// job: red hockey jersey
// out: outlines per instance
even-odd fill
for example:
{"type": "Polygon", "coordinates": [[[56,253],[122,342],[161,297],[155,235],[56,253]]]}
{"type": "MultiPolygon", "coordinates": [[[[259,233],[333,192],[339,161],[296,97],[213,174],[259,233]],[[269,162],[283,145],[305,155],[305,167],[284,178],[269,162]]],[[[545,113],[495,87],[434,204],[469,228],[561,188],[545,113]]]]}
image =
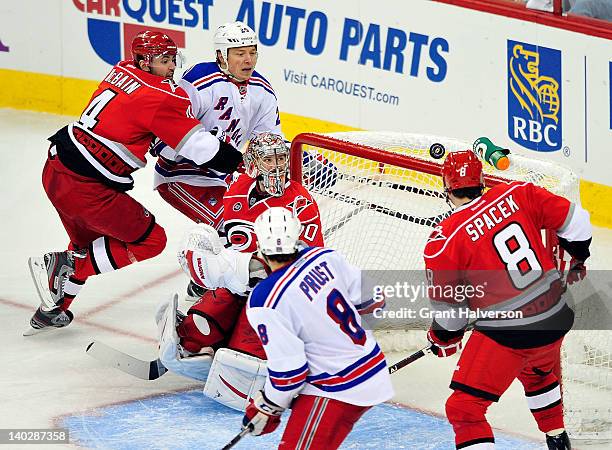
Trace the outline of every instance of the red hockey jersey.
{"type": "Polygon", "coordinates": [[[573,205],[568,200],[530,183],[515,182],[496,186],[480,197],[456,209],[451,216],[441,222],[431,234],[424,250],[424,257],[429,282],[428,293],[434,308],[447,313],[438,323],[449,329],[459,329],[470,321],[475,323],[476,328],[488,334],[502,344],[519,348],[542,345],[563,335],[571,325],[573,317],[563,298],[560,277],[551,253],[544,247],[541,229],[561,230],[572,225],[573,205]],[[535,339],[524,330],[547,330],[535,339]]]}
{"type": "Polygon", "coordinates": [[[130,173],[146,165],[145,156],[154,136],[158,137],[169,144],[178,152],[185,146],[201,145],[204,141],[211,146],[211,158],[219,147],[211,135],[197,138],[193,135],[203,126],[191,114],[191,105],[187,94],[171,80],[137,69],[131,62],[123,61],[116,65],[104,79],[94,93],[79,120],[63,128],[50,139],[56,146],[60,160],[74,172],[98,179],[106,184],[121,190],[127,190],[133,188],[133,180],[130,173]]]}
{"type": "Polygon", "coordinates": [[[224,197],[224,225],[228,240],[236,250],[243,252],[255,252],[257,248],[256,238],[253,227],[255,221],[258,216],[271,207],[284,207],[294,212],[302,224],[303,228],[300,239],[305,242],[308,246],[323,247],[323,239],[321,221],[318,206],[308,191],[301,185],[294,181],[290,181],[287,186],[284,195],[280,197],[274,197],[259,191],[256,186],[256,180],[242,173],[230,186],[224,197]]]}

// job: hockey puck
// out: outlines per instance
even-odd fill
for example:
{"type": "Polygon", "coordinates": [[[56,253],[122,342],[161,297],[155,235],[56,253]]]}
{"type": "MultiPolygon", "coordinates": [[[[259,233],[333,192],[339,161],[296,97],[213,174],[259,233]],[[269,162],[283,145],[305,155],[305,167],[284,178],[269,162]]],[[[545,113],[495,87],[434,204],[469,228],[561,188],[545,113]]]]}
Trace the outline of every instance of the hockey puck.
{"type": "Polygon", "coordinates": [[[440,159],[441,158],[445,155],[446,151],[445,147],[440,143],[435,143],[430,146],[429,151],[430,154],[432,158],[436,159],[440,159]]]}

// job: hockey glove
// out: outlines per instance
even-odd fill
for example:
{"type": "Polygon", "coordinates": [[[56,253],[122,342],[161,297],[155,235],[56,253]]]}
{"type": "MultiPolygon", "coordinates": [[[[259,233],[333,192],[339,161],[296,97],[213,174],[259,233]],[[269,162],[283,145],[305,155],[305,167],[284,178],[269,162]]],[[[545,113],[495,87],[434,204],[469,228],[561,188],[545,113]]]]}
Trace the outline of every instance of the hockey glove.
{"type": "Polygon", "coordinates": [[[583,261],[577,260],[572,258],[570,262],[570,268],[567,275],[566,280],[567,284],[571,285],[584,279],[586,275],[587,271],[586,267],[583,261]]]}
{"type": "Polygon", "coordinates": [[[243,429],[247,428],[251,428],[251,434],[257,436],[267,434],[276,430],[280,423],[280,417],[284,409],[267,399],[263,391],[259,391],[250,401],[247,407],[242,421],[243,425],[243,429]]]}
{"type": "Polygon", "coordinates": [[[432,353],[441,358],[449,356],[459,351],[462,347],[462,339],[464,334],[464,330],[453,331],[441,330],[436,330],[432,325],[427,334],[427,339],[432,345],[430,349],[432,353]]]}
{"type": "Polygon", "coordinates": [[[220,143],[218,151],[213,158],[203,165],[208,168],[225,173],[232,173],[237,170],[239,166],[243,163],[243,157],[241,152],[232,145],[230,137],[223,131],[219,130],[216,127],[208,131],[218,139],[220,143]]]}

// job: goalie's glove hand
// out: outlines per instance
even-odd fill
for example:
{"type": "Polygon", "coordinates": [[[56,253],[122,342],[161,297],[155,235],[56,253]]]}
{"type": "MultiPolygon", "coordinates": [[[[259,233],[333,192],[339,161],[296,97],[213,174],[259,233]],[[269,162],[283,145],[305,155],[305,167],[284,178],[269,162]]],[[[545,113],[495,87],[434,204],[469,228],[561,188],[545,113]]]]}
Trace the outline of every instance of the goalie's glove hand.
{"type": "Polygon", "coordinates": [[[243,425],[243,429],[250,428],[252,435],[257,436],[274,432],[279,425],[281,420],[281,415],[284,409],[267,399],[263,391],[259,391],[253,398],[251,398],[247,407],[242,421],[243,425]]]}
{"type": "Polygon", "coordinates": [[[580,281],[584,279],[586,275],[587,271],[584,261],[582,261],[572,258],[570,262],[570,268],[567,275],[566,280],[567,284],[571,285],[580,281]]]}
{"type": "Polygon", "coordinates": [[[432,345],[430,348],[431,352],[440,358],[449,356],[454,354],[462,348],[462,339],[464,334],[464,330],[454,331],[437,330],[430,328],[427,333],[427,339],[432,345]]]}

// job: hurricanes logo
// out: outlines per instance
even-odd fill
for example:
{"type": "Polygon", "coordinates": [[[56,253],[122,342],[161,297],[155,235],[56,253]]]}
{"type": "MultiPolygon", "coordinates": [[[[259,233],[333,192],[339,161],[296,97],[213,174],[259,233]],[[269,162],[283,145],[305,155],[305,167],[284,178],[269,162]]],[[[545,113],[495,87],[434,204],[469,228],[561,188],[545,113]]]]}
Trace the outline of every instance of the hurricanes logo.
{"type": "Polygon", "coordinates": [[[442,240],[446,240],[448,238],[443,234],[442,227],[440,226],[436,226],[432,232],[428,239],[428,243],[430,242],[442,240]]]}
{"type": "Polygon", "coordinates": [[[508,123],[509,135],[512,140],[529,149],[539,151],[551,151],[560,150],[562,143],[562,125],[561,52],[557,50],[508,40],[508,123]]]}
{"type": "Polygon", "coordinates": [[[306,208],[312,204],[312,201],[303,196],[299,195],[295,197],[294,201],[287,205],[287,208],[293,211],[295,216],[299,216],[306,208]]]}
{"type": "Polygon", "coordinates": [[[239,251],[248,251],[248,250],[256,240],[254,232],[253,223],[241,220],[231,220],[226,223],[227,234],[228,240],[231,244],[233,249],[239,251]]]}

